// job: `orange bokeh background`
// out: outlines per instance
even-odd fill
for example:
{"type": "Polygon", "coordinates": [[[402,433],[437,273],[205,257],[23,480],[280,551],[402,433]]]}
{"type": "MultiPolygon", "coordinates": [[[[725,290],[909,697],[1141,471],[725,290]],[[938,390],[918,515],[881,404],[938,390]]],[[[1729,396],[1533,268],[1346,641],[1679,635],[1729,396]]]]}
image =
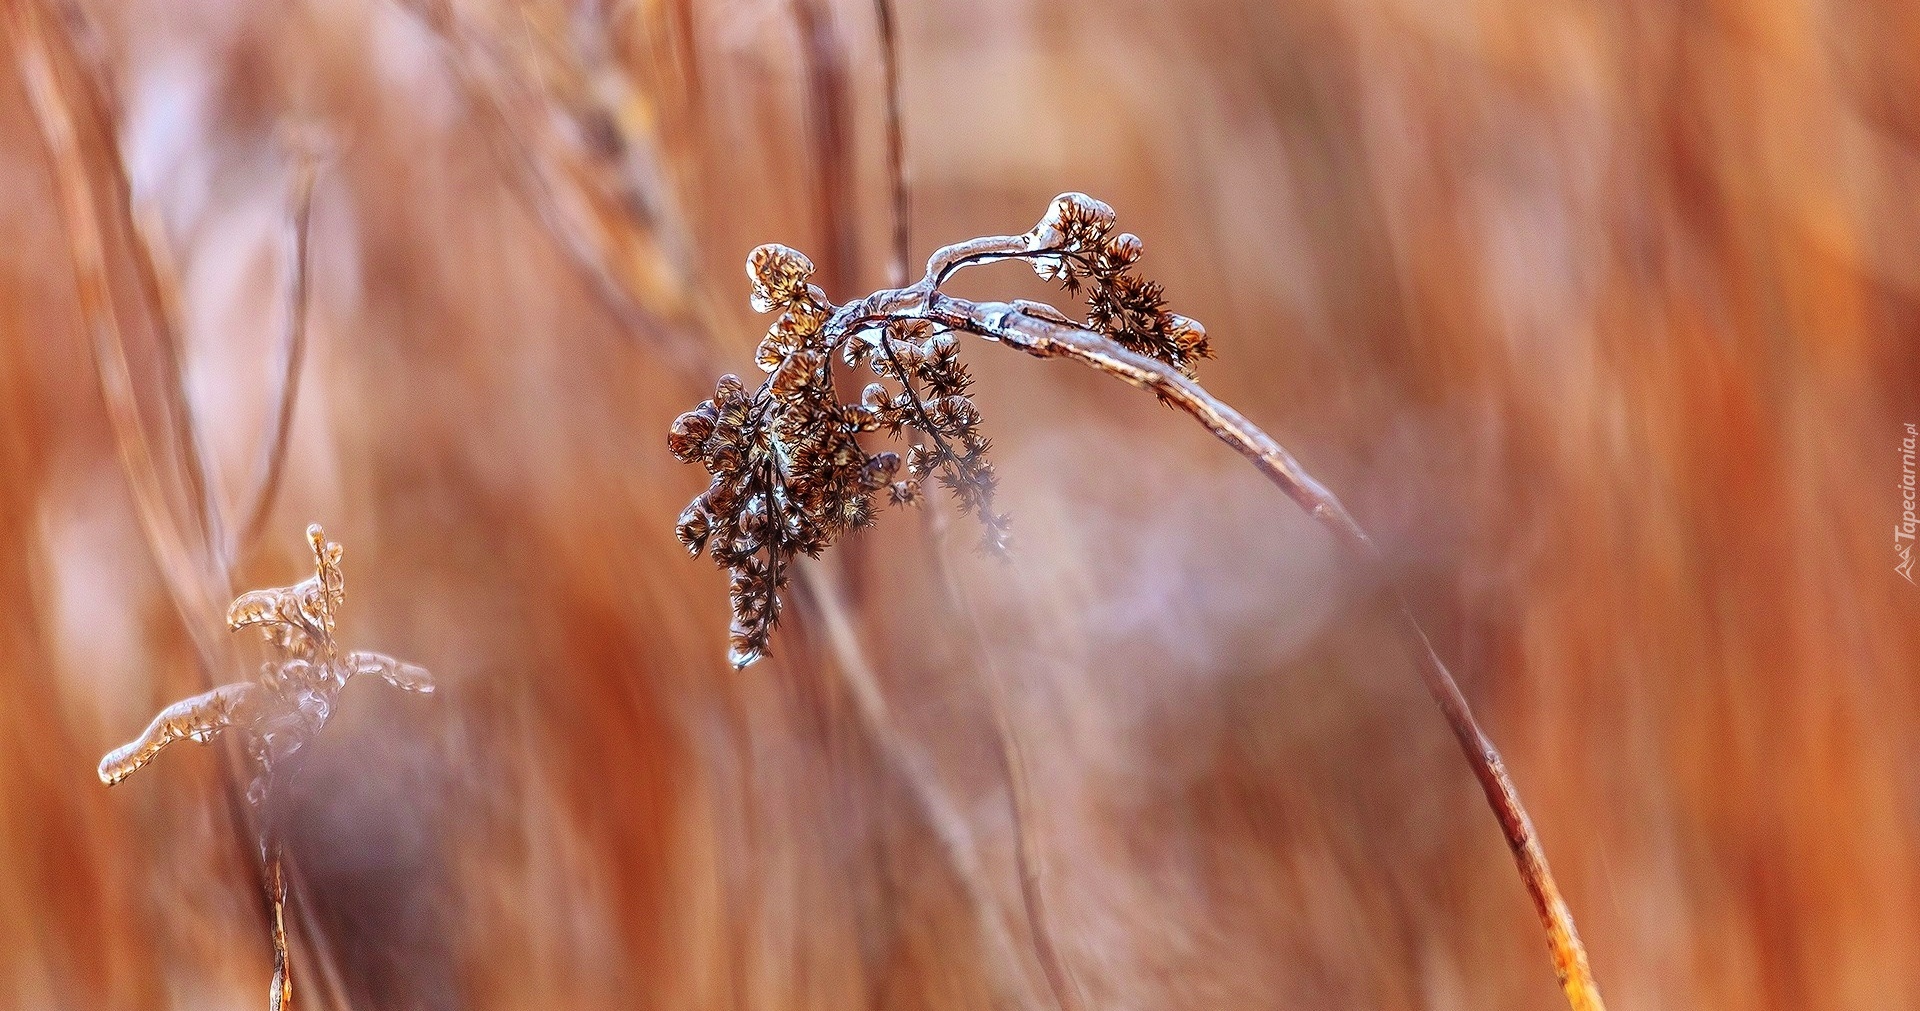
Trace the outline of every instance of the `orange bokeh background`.
{"type": "MultiPolygon", "coordinates": [[[[889,211],[883,79],[873,6],[849,2],[82,2],[12,0],[0,83],[0,1007],[258,1007],[270,968],[254,869],[224,807],[221,752],[182,745],[110,792],[93,767],[166,702],[248,671],[204,672],[131,496],[86,335],[50,161],[26,95],[18,8],[34,7],[75,99],[140,409],[165,471],[168,512],[191,536],[202,511],[181,478],[192,425],[203,437],[216,507],[239,510],[273,412],[294,131],[326,138],[313,207],[311,332],[280,496],[233,582],[280,586],[307,574],[303,527],[316,520],[347,547],[346,641],[429,665],[441,689],[425,699],[354,683],[294,796],[302,1001],[374,1008],[1050,1008],[1018,884],[1002,735],[1019,742],[1050,930],[1090,1009],[1547,1009],[1560,1001],[1536,925],[1491,816],[1380,610],[1381,577],[1404,591],[1507,754],[1615,1010],[1920,1008],[1920,591],[1895,573],[1903,427],[1920,413],[1920,11],[1897,2],[1261,2],[899,4],[901,93],[914,248],[1027,228],[1057,191],[1079,189],[1113,203],[1178,310],[1206,322],[1217,353],[1201,379],[1288,445],[1373,530],[1388,572],[1353,572],[1313,524],[1189,420],[1106,378],[982,344],[968,348],[1015,532],[1010,561],[983,560],[951,507],[894,515],[816,563],[835,599],[792,606],[772,659],[737,674],[725,666],[725,575],[674,542],[673,519],[705,477],[666,454],[665,430],[725,369],[748,373],[761,332],[739,264],[763,240],[808,250],[837,301],[887,283],[889,211]],[[167,320],[178,339],[184,405],[168,408],[167,320]],[[139,236],[160,255],[159,292],[141,284],[139,236]]],[[[1029,272],[1007,265],[965,275],[963,294],[1056,298],[1029,272]]]]}

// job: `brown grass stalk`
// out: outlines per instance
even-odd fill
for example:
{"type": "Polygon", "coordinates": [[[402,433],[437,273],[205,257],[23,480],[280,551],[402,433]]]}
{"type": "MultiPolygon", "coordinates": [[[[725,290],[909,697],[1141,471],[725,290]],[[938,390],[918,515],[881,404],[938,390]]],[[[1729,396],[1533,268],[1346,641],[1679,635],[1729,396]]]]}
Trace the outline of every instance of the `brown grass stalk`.
{"type": "Polygon", "coordinates": [[[293,982],[285,926],[285,912],[288,891],[281,844],[277,841],[269,845],[266,860],[267,885],[270,909],[270,926],[274,955],[273,979],[271,984],[269,1011],[286,1011],[292,1007],[293,982]]]}
{"type": "Polygon", "coordinates": [[[262,440],[249,495],[243,501],[242,522],[236,540],[225,549],[227,559],[236,559],[259,540],[281,483],[294,412],[297,405],[307,341],[310,292],[309,237],[314,187],[317,169],[315,153],[304,149],[294,151],[295,165],[289,200],[285,300],[275,373],[277,381],[269,427],[262,440]]]}
{"type": "MultiPolygon", "coordinates": [[[[939,544],[929,535],[926,545],[935,580],[940,585],[950,610],[964,616],[976,650],[988,668],[987,700],[994,720],[995,741],[1002,771],[1007,778],[1009,813],[1015,840],[1015,859],[1022,904],[1034,950],[1055,1005],[1063,1011],[1080,1011],[1079,988],[1055,941],[1044,895],[1041,848],[1030,821],[1031,807],[1021,740],[1006,706],[1007,682],[993,661],[975,612],[945,565],[939,544]]],[[[909,398],[918,406],[926,403],[895,355],[891,341],[882,345],[909,398]]],[[[929,426],[928,433],[944,452],[952,452],[938,431],[929,426]]]]}
{"type": "MultiPolygon", "coordinates": [[[[1024,913],[1036,956],[1054,1002],[1063,1011],[1077,1011],[1083,1005],[1078,984],[1057,946],[1046,906],[1042,854],[1031,823],[1031,806],[1022,745],[1007,705],[1008,682],[991,657],[976,614],[945,563],[932,530],[922,528],[934,573],[951,610],[965,615],[976,653],[987,668],[987,698],[994,722],[998,757],[1007,780],[1009,814],[1015,838],[1015,864],[1024,913]]],[[[875,27],[883,74],[885,163],[890,215],[890,242],[886,267],[887,284],[905,286],[911,249],[911,187],[905,148],[897,16],[892,0],[874,0],[875,27]]]]}
{"type": "Polygon", "coordinates": [[[898,29],[893,0],[875,0],[874,9],[883,75],[886,164],[891,216],[890,246],[887,267],[887,283],[896,287],[905,286],[911,250],[911,189],[904,143],[904,120],[901,108],[898,29]]]}
{"type": "MultiPolygon", "coordinates": [[[[176,287],[156,220],[135,210],[129,180],[113,132],[115,100],[98,37],[78,7],[62,6],[56,22],[68,31],[51,30],[33,0],[10,0],[7,13],[19,56],[19,74],[50,162],[57,204],[75,275],[79,305],[116,448],[133,495],[136,513],[169,597],[193,644],[204,685],[235,664],[229,645],[212,630],[224,607],[219,598],[231,590],[233,553],[225,548],[221,510],[211,483],[208,450],[186,397],[176,287]],[[110,170],[113,188],[109,203],[132,246],[132,255],[167,376],[162,390],[205,550],[196,554],[173,508],[152,439],[142,417],[107,260],[107,234],[71,99],[54,59],[56,47],[71,61],[93,121],[107,149],[100,159],[110,170]]],[[[222,766],[223,796],[238,846],[247,854],[268,914],[276,972],[275,1001],[287,996],[277,982],[290,959],[284,927],[284,907],[290,878],[298,894],[299,872],[278,848],[255,845],[262,829],[245,803],[232,752],[222,766]]],[[[300,910],[331,1007],[350,1007],[319,925],[303,902],[300,910]]]]}
{"type": "MultiPolygon", "coordinates": [[[[1069,359],[1159,395],[1248,459],[1289,498],[1327,529],[1349,558],[1369,571],[1377,571],[1382,560],[1371,539],[1335,494],[1310,475],[1268,434],[1169,364],[1129,351],[1105,336],[1074,323],[1050,307],[1030,302],[974,302],[945,294],[939,286],[964,266],[1001,259],[1035,259],[1056,251],[1036,245],[1031,235],[986,237],[945,247],[930,257],[924,278],[911,287],[880,292],[838,308],[825,327],[829,333],[847,334],[888,321],[925,320],[954,331],[971,333],[1039,357],[1069,359]]],[[[1544,927],[1557,976],[1573,1011],[1605,1011],[1572,917],[1555,882],[1537,833],[1501,758],[1403,597],[1392,589],[1396,629],[1482,787],[1544,927]]]]}
{"type": "MultiPolygon", "coordinates": [[[[154,314],[156,343],[169,381],[161,385],[169,421],[182,447],[183,467],[204,543],[219,551],[226,545],[225,515],[211,471],[211,449],[189,401],[177,270],[167,252],[163,223],[154,208],[135,206],[122,160],[115,156],[113,161],[117,206],[124,206],[130,231],[129,246],[145,297],[154,314]]],[[[230,554],[211,558],[216,584],[232,562],[230,554]]],[[[104,67],[89,65],[86,79],[97,79],[105,74],[104,67]]]]}
{"type": "Polygon", "coordinates": [[[8,7],[19,56],[18,69],[52,167],[56,201],[76,278],[81,315],[95,363],[100,389],[143,532],[154,551],[163,582],[203,662],[221,656],[221,646],[205,626],[222,608],[210,589],[207,571],[199,562],[174,517],[162,472],[142,419],[123,332],[113,298],[105,235],[70,99],[56,67],[45,24],[33,0],[12,0],[8,7]]]}
{"type": "Polygon", "coordinates": [[[990,889],[972,826],[941,784],[933,760],[915,741],[901,733],[861,642],[831,568],[809,561],[796,566],[800,604],[813,603],[866,734],[879,750],[885,767],[902,781],[920,816],[935,837],[971,908],[979,938],[994,970],[987,975],[998,996],[1011,1007],[1023,1004],[1016,992],[1022,975],[1015,946],[990,889]]]}
{"type": "Polygon", "coordinates": [[[936,514],[931,504],[921,512],[926,521],[922,528],[926,562],[950,612],[961,615],[975,655],[979,657],[986,689],[985,696],[995,728],[998,758],[1008,785],[1008,805],[1015,846],[1015,867],[1024,909],[1036,956],[1056,1004],[1065,1011],[1078,1011],[1086,1004],[1077,978],[1058,949],[1047,904],[1044,882],[1044,855],[1032,821],[1033,803],[1022,738],[1013,720],[1011,701],[1013,683],[993,655],[984,626],[965,589],[947,565],[933,518],[936,514]]]}
{"type": "MultiPolygon", "coordinates": [[[[104,131],[115,156],[104,159],[111,183],[111,207],[124,210],[120,224],[126,232],[128,250],[153,322],[155,344],[169,381],[161,384],[166,423],[180,446],[182,470],[204,542],[217,548],[225,542],[224,515],[210,470],[211,452],[188,399],[178,273],[168,250],[163,220],[153,206],[136,204],[125,162],[111,136],[121,103],[108,66],[106,39],[82,6],[72,0],[57,0],[58,20],[66,30],[60,36],[76,66],[79,95],[90,120],[104,131]]],[[[223,559],[213,558],[216,569],[224,569],[223,559]]]]}
{"type": "Polygon", "coordinates": [[[821,0],[793,0],[792,13],[803,60],[804,132],[810,148],[815,217],[826,252],[821,261],[821,271],[829,284],[851,283],[856,255],[852,167],[848,154],[852,149],[847,50],[830,5],[821,0]]]}
{"type": "MultiPolygon", "coordinates": [[[[1024,913],[1036,957],[1055,1005],[1064,1011],[1078,1011],[1083,1005],[1076,979],[1059,951],[1046,907],[1041,850],[1030,821],[1031,806],[1022,745],[1007,708],[1007,682],[989,654],[975,613],[945,566],[937,543],[929,536],[928,553],[934,562],[936,579],[951,608],[965,614],[977,653],[989,668],[987,701],[993,717],[998,757],[1007,780],[1009,813],[1015,840],[1015,866],[1024,913]]],[[[900,84],[898,25],[893,0],[873,0],[875,27],[883,74],[885,164],[890,217],[890,239],[886,269],[887,283],[896,287],[905,285],[911,249],[911,190],[905,146],[900,84]]]]}

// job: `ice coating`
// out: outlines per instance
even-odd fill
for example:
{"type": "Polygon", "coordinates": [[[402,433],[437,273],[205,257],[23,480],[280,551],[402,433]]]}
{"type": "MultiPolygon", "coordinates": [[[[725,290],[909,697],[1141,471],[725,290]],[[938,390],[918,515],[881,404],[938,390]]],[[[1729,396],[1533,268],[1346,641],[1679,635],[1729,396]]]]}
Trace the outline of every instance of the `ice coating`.
{"type": "Polygon", "coordinates": [[[776,243],[768,243],[755,248],[747,261],[747,273],[752,285],[750,303],[757,312],[770,312],[783,308],[807,295],[808,281],[815,268],[810,259],[795,249],[776,243]]]}
{"type": "Polygon", "coordinates": [[[230,726],[245,735],[245,748],[256,769],[247,797],[255,804],[263,803],[276,774],[330,719],[338,693],[355,674],[373,675],[404,691],[425,694],[434,690],[431,676],[424,668],[383,654],[367,652],[340,653],[335,638],[335,616],[344,599],[343,549],[316,524],[306,530],[315,565],[314,575],[293,586],[250,591],[235,597],[226,618],[233,631],[256,627],[279,656],[261,665],[256,680],[225,685],[162,709],[141,736],[104,756],[99,768],[100,779],[109,786],[119,783],[179,739],[205,743],[230,726]]]}
{"type": "Polygon", "coordinates": [[[435,688],[430,674],[425,668],[381,654],[368,652],[354,652],[349,659],[349,664],[355,675],[378,676],[400,690],[422,694],[431,694],[435,688]]]}
{"type": "Polygon", "coordinates": [[[230,628],[236,631],[246,627],[263,626],[270,642],[283,651],[303,655],[318,651],[333,652],[334,611],[344,603],[344,574],[340,566],[343,546],[326,540],[323,529],[317,523],[308,527],[307,534],[315,559],[315,575],[290,587],[248,591],[235,598],[226,615],[230,628]]]}
{"type": "Polygon", "coordinates": [[[99,764],[99,776],[106,785],[113,786],[142,767],[168,745],[182,739],[207,744],[220,730],[228,726],[258,692],[258,685],[243,682],[223,686],[173,704],[162,710],[138,738],[107,754],[99,764]]]}

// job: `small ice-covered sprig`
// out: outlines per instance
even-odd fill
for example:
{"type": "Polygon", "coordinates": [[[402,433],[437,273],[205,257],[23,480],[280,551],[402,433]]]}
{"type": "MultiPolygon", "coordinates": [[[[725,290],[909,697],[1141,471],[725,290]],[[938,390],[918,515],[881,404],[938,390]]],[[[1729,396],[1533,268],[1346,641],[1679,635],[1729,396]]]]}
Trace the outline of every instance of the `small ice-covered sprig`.
{"type": "Polygon", "coordinates": [[[343,547],[327,540],[320,525],[306,530],[315,560],[315,575],[291,587],[249,591],[234,600],[226,617],[231,630],[258,627],[279,656],[262,664],[257,679],[224,685],[164,708],[139,737],[105,756],[99,766],[99,778],[109,786],[119,783],[178,740],[207,743],[222,730],[232,727],[244,735],[245,749],[255,768],[247,799],[261,805],[274,776],[319,732],[331,716],[338,693],[354,675],[374,675],[403,690],[430,694],[434,687],[425,668],[373,652],[341,652],[335,639],[336,610],[344,603],[344,576],[340,566],[343,547]]]}
{"type": "Polygon", "coordinates": [[[1139,277],[1134,270],[1145,248],[1141,239],[1130,232],[1115,232],[1116,217],[1110,205],[1082,194],[1070,193],[1056,199],[1040,222],[1025,238],[1032,247],[1049,251],[1031,258],[1035,271],[1041,278],[1058,281],[1069,294],[1085,291],[1087,310],[1086,327],[1107,337],[1125,349],[1175,366],[1183,375],[1192,378],[1197,361],[1213,356],[1204,328],[1195,321],[1167,309],[1162,284],[1139,277]]]}

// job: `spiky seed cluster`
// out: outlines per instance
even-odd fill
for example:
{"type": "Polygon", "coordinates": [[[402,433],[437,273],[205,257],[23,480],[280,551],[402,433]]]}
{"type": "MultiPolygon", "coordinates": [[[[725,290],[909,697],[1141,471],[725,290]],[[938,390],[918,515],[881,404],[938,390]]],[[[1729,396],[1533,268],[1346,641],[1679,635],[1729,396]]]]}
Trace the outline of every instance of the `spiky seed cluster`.
{"type": "Polygon", "coordinates": [[[705,549],[718,565],[731,570],[730,661],[741,667],[763,655],[780,614],[779,591],[787,584],[789,560],[796,554],[817,555],[846,529],[871,523],[873,493],[889,484],[900,462],[894,453],[867,455],[855,435],[878,426],[878,420],[859,406],[840,404],[834,389],[831,347],[822,327],[833,308],[819,289],[808,282],[814,266],[805,256],[785,246],[767,245],[755,249],[747,265],[756,310],[782,312],[763,339],[756,357],[767,378],[751,393],[736,375],[723,376],[713,398],[676,420],[669,438],[670,450],[683,462],[701,461],[713,479],[683,512],[675,532],[695,555],[705,549]]]}
{"type": "Polygon", "coordinates": [[[754,250],[747,263],[754,309],[780,313],[758,348],[755,359],[767,378],[752,392],[735,375],[722,376],[713,397],[674,421],[668,447],[681,462],[701,462],[712,479],[681,515],[675,533],[694,555],[703,551],[731,573],[730,662],[741,668],[764,655],[781,610],[780,596],[794,555],[816,556],[846,531],[870,525],[881,491],[888,505],[918,502],[923,479],[935,474],[967,511],[981,516],[992,546],[1004,545],[1006,518],[991,508],[995,480],[977,408],[966,393],[971,381],[952,336],[918,321],[898,322],[855,333],[828,332],[825,325],[835,308],[809,279],[814,267],[804,254],[770,243],[754,250]],[[870,382],[854,402],[842,402],[835,387],[835,352],[850,367],[867,366],[877,377],[899,383],[898,391],[870,382]],[[927,436],[931,444],[911,446],[905,465],[896,452],[867,453],[858,436],[882,430],[894,436],[909,428],[927,436]]]}
{"type": "Polygon", "coordinates": [[[248,800],[257,805],[264,800],[273,777],[328,721],[339,692],[353,675],[377,676],[403,690],[430,694],[434,688],[426,669],[372,651],[342,653],[335,639],[335,614],[344,601],[343,548],[327,540],[320,526],[312,525],[307,532],[315,563],[315,575],[291,587],[250,591],[235,598],[226,617],[232,631],[255,626],[280,656],[263,664],[256,680],[225,685],[165,708],[140,737],[105,756],[98,771],[103,782],[113,786],[146,764],[168,745],[182,739],[206,743],[227,726],[240,726],[256,774],[248,790],[248,800]]]}
{"type": "Polygon", "coordinates": [[[891,501],[909,503],[919,501],[922,481],[933,476],[953,495],[963,513],[975,516],[983,526],[982,547],[993,553],[1006,550],[1010,518],[993,507],[998,478],[987,455],[991,443],[980,431],[981,414],[968,392],[973,382],[970,372],[958,356],[958,343],[951,333],[925,320],[912,319],[892,322],[869,335],[873,342],[853,341],[846,346],[848,365],[867,364],[878,378],[899,381],[902,390],[891,395],[883,384],[872,383],[863,394],[863,403],[878,410],[882,422],[892,434],[911,427],[927,437],[928,442],[912,444],[907,455],[907,477],[890,488],[891,501]]]}
{"type": "Polygon", "coordinates": [[[1052,251],[1034,258],[1034,269],[1042,278],[1059,281],[1068,293],[1085,292],[1088,326],[1129,350],[1166,362],[1191,377],[1198,361],[1212,356],[1205,329],[1196,321],[1167,309],[1163,287],[1132,272],[1143,252],[1143,242],[1133,233],[1114,231],[1116,218],[1111,206],[1083,194],[1071,193],[1059,196],[1026,239],[1031,249],[1052,251]]]}
{"type": "MultiPolygon", "coordinates": [[[[886,504],[917,504],[929,476],[947,488],[964,511],[979,518],[988,550],[1005,550],[1009,520],[993,506],[997,480],[953,330],[916,313],[835,316],[836,308],[810,280],[814,267],[804,255],[781,244],[756,247],[746,265],[755,310],[780,314],[760,343],[755,359],[767,378],[751,392],[735,375],[722,376],[713,398],[675,420],[668,443],[678,460],[703,464],[712,481],[683,511],[675,533],[694,555],[705,552],[731,573],[730,661],[740,668],[763,656],[780,615],[780,598],[794,554],[817,555],[846,531],[871,524],[878,493],[886,491],[886,504]],[[868,368],[876,377],[853,402],[842,402],[835,389],[835,356],[849,368],[868,368]],[[881,430],[894,437],[915,432],[904,462],[892,452],[867,453],[859,436],[881,430]]],[[[1087,290],[1089,326],[1127,348],[1188,371],[1210,352],[1200,324],[1166,310],[1161,286],[1132,274],[1142,246],[1137,236],[1115,232],[1112,208],[1080,193],[1057,197],[1044,217],[1026,236],[1005,240],[1017,249],[993,254],[1028,257],[1042,276],[1059,280],[1072,291],[1087,290]]]]}

